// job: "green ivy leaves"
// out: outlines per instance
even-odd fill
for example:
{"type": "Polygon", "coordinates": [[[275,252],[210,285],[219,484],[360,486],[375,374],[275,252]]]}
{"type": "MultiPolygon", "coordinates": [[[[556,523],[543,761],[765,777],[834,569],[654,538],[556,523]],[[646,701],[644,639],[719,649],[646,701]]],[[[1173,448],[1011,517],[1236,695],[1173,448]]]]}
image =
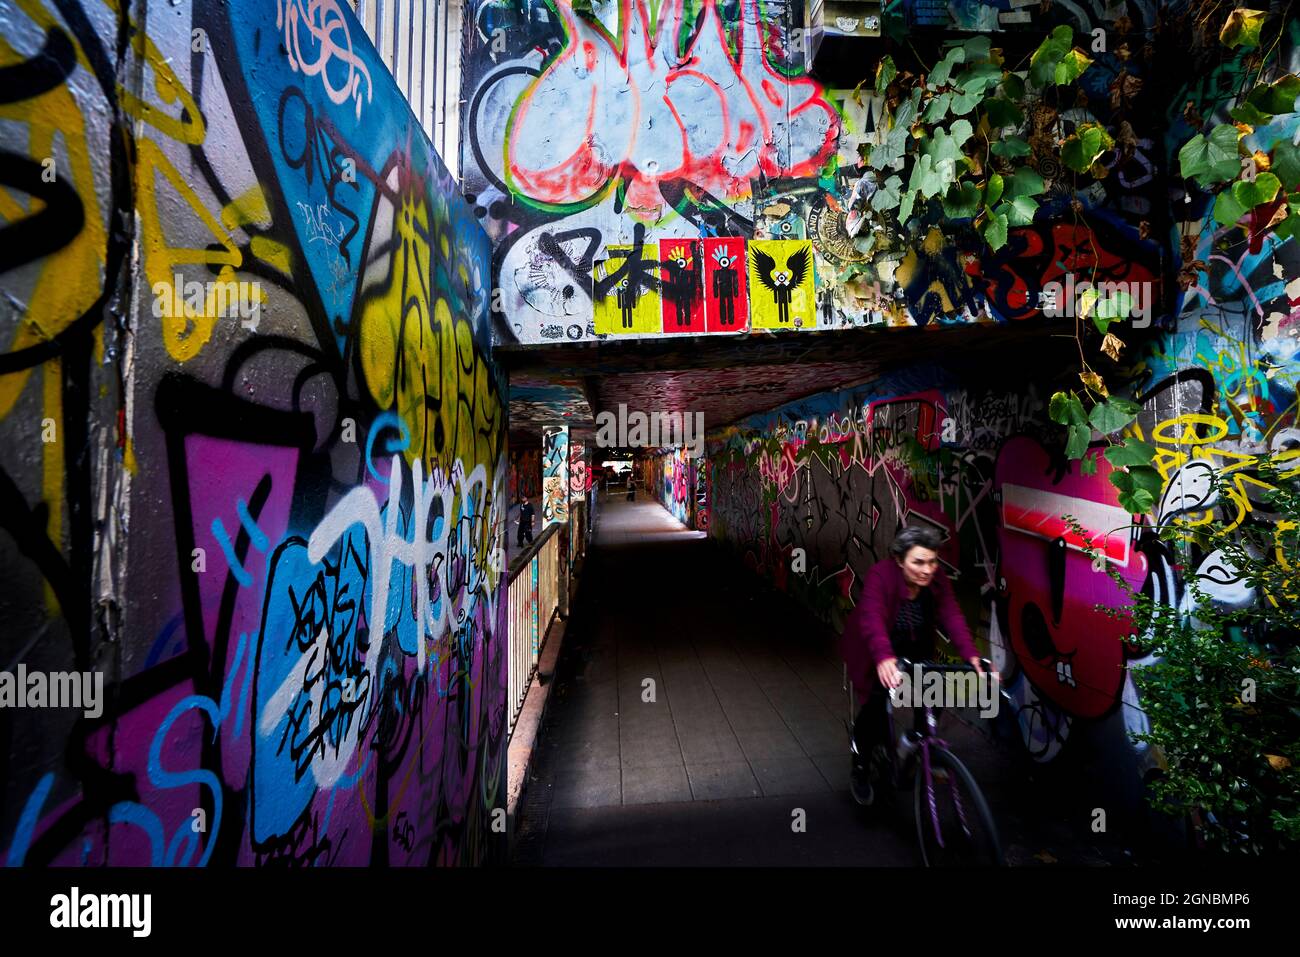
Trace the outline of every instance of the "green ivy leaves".
{"type": "Polygon", "coordinates": [[[1002,80],[1002,67],[990,62],[982,62],[973,65],[963,72],[956,82],[957,89],[954,93],[953,110],[956,115],[963,115],[971,111],[986,94],[987,90],[1002,80]]]}
{"type": "Polygon", "coordinates": [[[1289,197],[1287,204],[1288,216],[1274,228],[1274,234],[1281,240],[1300,235],[1300,197],[1289,197]]]}
{"type": "Polygon", "coordinates": [[[922,147],[923,156],[931,156],[936,166],[945,162],[954,162],[962,156],[962,147],[969,139],[973,133],[973,128],[970,122],[964,119],[959,119],[951,124],[948,130],[936,129],[933,134],[922,147]]]}
{"type": "Polygon", "coordinates": [[[1089,415],[1088,421],[1097,431],[1107,434],[1117,432],[1130,424],[1140,411],[1140,407],[1131,401],[1113,397],[1095,405],[1089,415]]]}
{"type": "Polygon", "coordinates": [[[1004,193],[1005,183],[1003,176],[997,173],[994,173],[989,177],[986,189],[985,198],[986,208],[992,209],[997,203],[1004,193]]]}
{"type": "MultiPolygon", "coordinates": [[[[1229,113],[1237,124],[1219,124],[1207,135],[1195,134],[1179,151],[1180,173],[1206,189],[1218,188],[1212,212],[1216,223],[1230,227],[1240,225],[1247,214],[1262,207],[1285,213],[1274,232],[1280,240],[1300,235],[1300,197],[1288,195],[1300,185],[1300,149],[1290,136],[1279,137],[1267,159],[1257,152],[1253,157],[1245,156],[1240,141],[1256,127],[1271,125],[1275,116],[1295,113],[1300,102],[1300,77],[1288,73],[1271,83],[1256,85],[1229,113]]],[[[1228,46],[1249,49],[1257,45],[1264,15],[1258,11],[1240,9],[1233,11],[1219,38],[1228,46]]],[[[1263,224],[1254,222],[1251,229],[1263,224]]]]}
{"type": "Polygon", "coordinates": [[[1259,111],[1270,116],[1296,112],[1296,99],[1300,94],[1300,78],[1293,74],[1286,74],[1271,84],[1258,86],[1247,95],[1247,103],[1259,111]]]}
{"type": "Polygon", "coordinates": [[[974,217],[978,212],[982,201],[982,194],[980,188],[974,183],[967,181],[960,181],[950,186],[943,200],[943,207],[945,215],[954,219],[974,217]]]}
{"type": "Polygon", "coordinates": [[[913,167],[908,187],[909,193],[919,193],[922,198],[928,199],[942,192],[955,176],[952,166],[936,166],[934,156],[924,153],[913,167]]]}
{"type": "Polygon", "coordinates": [[[1011,159],[1029,155],[1031,151],[1030,146],[1023,138],[1012,136],[1000,140],[992,145],[991,152],[996,156],[1011,159]]]}
{"type": "Polygon", "coordinates": [[[1064,85],[1073,82],[1094,62],[1080,50],[1073,47],[1073,32],[1070,26],[1057,26],[1030,57],[1030,78],[1037,86],[1064,85]]]}
{"type": "MultiPolygon", "coordinates": [[[[1085,411],[1082,401],[1075,393],[1056,392],[1049,401],[1049,418],[1067,428],[1066,457],[1081,461],[1082,474],[1094,474],[1096,466],[1094,461],[1085,459],[1094,431],[1109,436],[1132,424],[1140,410],[1138,405],[1122,398],[1110,397],[1093,405],[1090,411],[1085,411]]],[[[1113,467],[1108,479],[1119,492],[1120,505],[1132,514],[1145,514],[1154,507],[1163,486],[1163,478],[1152,465],[1156,449],[1141,440],[1131,438],[1108,447],[1104,455],[1113,467]]]]}
{"type": "Polygon", "coordinates": [[[1039,204],[1032,197],[1045,192],[1045,184],[1040,174],[1027,167],[1015,171],[1008,182],[999,173],[991,176],[985,199],[986,207],[990,210],[991,218],[995,223],[992,240],[986,230],[985,237],[995,251],[1006,243],[1006,231],[1008,226],[1026,226],[1032,223],[1039,204]],[[998,239],[998,244],[993,246],[993,239],[998,239]]]}
{"type": "Polygon", "coordinates": [[[1263,11],[1239,8],[1231,12],[1220,33],[1220,41],[1230,48],[1241,47],[1245,49],[1252,49],[1259,46],[1261,31],[1268,15],[1263,11]]]}
{"type": "Polygon", "coordinates": [[[1072,48],[1055,67],[1054,81],[1056,85],[1064,85],[1074,81],[1090,66],[1093,61],[1077,48],[1072,48]]]}
{"type": "Polygon", "coordinates": [[[1126,291],[1116,290],[1111,292],[1103,298],[1101,292],[1095,287],[1085,291],[1081,298],[1081,318],[1087,318],[1091,315],[1094,325],[1103,335],[1108,332],[1110,324],[1123,319],[1132,313],[1134,302],[1132,295],[1126,291]]]}
{"type": "Polygon", "coordinates": [[[901,177],[894,175],[888,178],[877,190],[872,197],[870,204],[873,209],[882,212],[897,208],[900,204],[901,197],[900,193],[903,185],[901,177]]]}
{"type": "Polygon", "coordinates": [[[1214,217],[1217,222],[1227,226],[1236,225],[1245,214],[1256,207],[1273,201],[1281,186],[1280,180],[1273,173],[1265,172],[1257,175],[1253,181],[1238,181],[1232,184],[1231,188],[1217,195],[1214,207],[1214,217]]]}
{"type": "Polygon", "coordinates": [[[1278,177],[1283,189],[1289,192],[1300,185],[1300,149],[1289,140],[1283,139],[1278,142],[1273,149],[1271,171],[1278,177]]]}
{"type": "Polygon", "coordinates": [[[1149,466],[1139,467],[1135,466],[1122,470],[1113,470],[1109,476],[1111,483],[1119,492],[1119,505],[1132,515],[1145,514],[1153,510],[1163,487],[1163,479],[1157,470],[1149,466]]]}
{"type": "Polygon", "coordinates": [[[927,123],[940,123],[946,116],[951,105],[953,94],[946,92],[938,95],[930,100],[922,117],[923,121],[927,123]]]}
{"type": "Polygon", "coordinates": [[[1007,198],[1023,197],[1039,195],[1045,191],[1045,183],[1041,175],[1033,169],[1026,166],[1016,170],[1011,181],[1007,186],[1006,193],[1007,198]]]}
{"type": "Polygon", "coordinates": [[[1057,392],[1052,395],[1049,402],[1049,417],[1054,421],[1061,424],[1069,424],[1073,422],[1086,423],[1087,417],[1081,402],[1076,395],[1063,392],[1057,392]]]}
{"type": "Polygon", "coordinates": [[[1027,196],[1016,196],[1015,198],[1003,203],[998,207],[998,211],[1006,215],[1010,226],[1027,226],[1032,224],[1039,203],[1027,196]]]}
{"type": "Polygon", "coordinates": [[[872,146],[868,158],[868,165],[875,170],[882,170],[895,164],[904,158],[910,138],[910,129],[919,109],[923,93],[920,87],[912,90],[908,99],[901,102],[895,112],[892,125],[886,134],[883,142],[872,146]]]}
{"type": "Polygon", "coordinates": [[[1030,77],[1038,86],[1045,86],[1054,78],[1056,65],[1073,46],[1073,32],[1070,26],[1058,26],[1052,32],[1040,45],[1032,55],[1030,63],[1030,77]]]}
{"type": "Polygon", "coordinates": [[[1038,202],[1031,197],[1044,193],[1046,187],[1041,175],[1026,166],[1016,170],[1008,180],[998,173],[991,174],[985,191],[984,202],[989,215],[981,229],[982,235],[992,250],[996,251],[1007,243],[1009,227],[1030,225],[1038,208],[1038,202]]]}
{"type": "Polygon", "coordinates": [[[966,61],[966,51],[964,47],[959,45],[950,48],[927,77],[927,85],[936,88],[948,84],[953,68],[957,65],[966,61]]]}
{"type": "Polygon", "coordinates": [[[1179,150],[1179,167],[1183,178],[1191,178],[1204,188],[1228,181],[1235,177],[1241,169],[1239,147],[1239,130],[1231,124],[1221,124],[1214,129],[1208,138],[1199,133],[1179,150]]]}
{"type": "MultiPolygon", "coordinates": [[[[1000,136],[1000,132],[1018,130],[1025,122],[1026,81],[1009,70],[988,36],[947,42],[938,63],[918,82],[903,82],[911,95],[897,105],[882,142],[863,149],[869,167],[877,172],[877,187],[869,204],[871,210],[901,224],[912,222],[913,215],[934,223],[939,209],[948,220],[970,219],[993,251],[1007,244],[1010,228],[1031,225],[1040,205],[1036,197],[1046,191],[1042,176],[1023,162],[1033,151],[1023,135],[1000,136]],[[984,132],[975,145],[970,142],[978,129],[984,132]],[[898,169],[901,175],[884,178],[889,169],[898,169]],[[996,171],[989,155],[999,158],[996,171]]],[[[1030,85],[1071,83],[1087,69],[1092,60],[1073,46],[1073,30],[1065,26],[1054,31],[1032,58],[1030,85]]],[[[883,57],[876,66],[874,84],[878,94],[899,86],[898,68],[891,57],[883,57]]],[[[1091,132],[1084,126],[1088,147],[1113,144],[1101,126],[1091,132]]]]}
{"type": "Polygon", "coordinates": [[[981,229],[981,233],[991,250],[996,251],[1000,249],[1006,244],[1008,236],[1008,217],[1003,213],[998,213],[990,216],[981,229]]]}
{"type": "Polygon", "coordinates": [[[1067,427],[1068,432],[1066,454],[1070,459],[1081,459],[1086,453],[1092,437],[1092,428],[1089,424],[1087,415],[1080,400],[1077,395],[1058,392],[1052,396],[1049,405],[1049,417],[1054,421],[1067,427]]]}
{"type": "Polygon", "coordinates": [[[1113,147],[1115,141],[1099,123],[1085,123],[1079,125],[1074,132],[1066,139],[1062,149],[1062,162],[1069,168],[1079,173],[1086,173],[1105,151],[1113,147]]]}
{"type": "Polygon", "coordinates": [[[874,87],[876,92],[883,94],[897,75],[897,68],[891,56],[887,55],[882,58],[877,67],[874,87]]]}
{"type": "Polygon", "coordinates": [[[1157,451],[1152,446],[1138,439],[1130,438],[1123,444],[1110,446],[1104,454],[1106,458],[1115,468],[1148,466],[1153,460],[1157,451]]]}

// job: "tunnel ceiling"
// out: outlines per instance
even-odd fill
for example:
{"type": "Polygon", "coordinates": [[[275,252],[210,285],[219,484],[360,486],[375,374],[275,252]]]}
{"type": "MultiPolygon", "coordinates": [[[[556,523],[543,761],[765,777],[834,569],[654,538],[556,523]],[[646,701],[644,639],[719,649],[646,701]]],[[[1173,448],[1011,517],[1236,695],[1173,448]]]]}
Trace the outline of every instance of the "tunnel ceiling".
{"type": "Polygon", "coordinates": [[[576,434],[594,430],[593,414],[585,392],[583,380],[560,372],[539,370],[532,372],[524,371],[510,376],[510,429],[512,433],[540,433],[543,426],[567,423],[576,434]]]}
{"type": "Polygon", "coordinates": [[[772,409],[816,391],[822,391],[865,381],[874,377],[875,365],[858,361],[739,366],[718,369],[665,370],[604,376],[599,381],[596,394],[598,410],[616,412],[621,404],[630,411],[702,413],[705,430],[711,429],[768,409],[772,409]]]}
{"type": "Polygon", "coordinates": [[[1037,366],[1064,368],[1074,341],[1060,324],[1029,322],[1016,326],[965,326],[869,329],[725,340],[695,337],[662,342],[571,344],[498,352],[511,371],[511,432],[539,432],[544,425],[567,423],[576,435],[595,432],[594,416],[602,411],[616,412],[621,402],[631,411],[702,412],[709,430],[814,393],[863,383],[901,365],[930,361],[980,368],[996,355],[1004,369],[1011,354],[1037,366]]]}

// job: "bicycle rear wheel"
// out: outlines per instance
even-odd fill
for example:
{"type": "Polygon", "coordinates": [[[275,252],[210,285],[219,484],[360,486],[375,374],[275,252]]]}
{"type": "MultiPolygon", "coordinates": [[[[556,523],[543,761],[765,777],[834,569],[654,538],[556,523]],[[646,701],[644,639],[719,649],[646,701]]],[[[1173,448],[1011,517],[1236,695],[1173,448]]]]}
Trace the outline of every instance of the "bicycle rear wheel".
{"type": "Polygon", "coordinates": [[[933,792],[933,812],[927,792],[923,763],[918,758],[915,770],[914,804],[918,839],[926,867],[1003,866],[1004,860],[996,825],[986,800],[973,776],[957,757],[945,749],[935,747],[929,751],[933,792]]]}

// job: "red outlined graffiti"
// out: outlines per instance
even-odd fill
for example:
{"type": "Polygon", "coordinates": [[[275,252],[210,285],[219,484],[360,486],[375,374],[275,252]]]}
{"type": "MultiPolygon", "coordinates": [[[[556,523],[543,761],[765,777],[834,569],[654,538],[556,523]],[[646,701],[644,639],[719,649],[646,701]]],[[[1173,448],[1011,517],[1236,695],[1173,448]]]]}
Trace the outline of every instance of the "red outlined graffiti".
{"type": "Polygon", "coordinates": [[[555,206],[593,202],[612,182],[623,181],[629,209],[656,209],[666,204],[658,184],[683,179],[726,199],[750,195],[753,176],[805,176],[819,169],[834,151],[839,122],[819,85],[807,77],[784,77],[768,65],[757,0],[745,0],[736,38],[737,55],[730,52],[715,0],[704,0],[695,39],[680,57],[674,47],[683,21],[683,0],[671,0],[661,8],[654,27],[644,0],[620,0],[621,36],[617,42],[598,26],[576,15],[568,0],[557,0],[555,7],[565,25],[568,45],[518,97],[506,146],[506,174],[512,193],[555,206]],[[556,116],[576,116],[575,123],[556,123],[556,116]]]}

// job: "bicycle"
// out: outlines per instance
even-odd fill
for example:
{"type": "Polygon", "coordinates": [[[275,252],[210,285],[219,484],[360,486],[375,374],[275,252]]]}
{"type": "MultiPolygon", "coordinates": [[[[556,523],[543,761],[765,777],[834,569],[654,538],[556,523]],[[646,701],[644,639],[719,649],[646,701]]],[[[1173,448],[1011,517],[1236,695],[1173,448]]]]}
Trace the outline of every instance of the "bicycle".
{"type": "MultiPolygon", "coordinates": [[[[917,836],[925,866],[1004,866],[1004,858],[996,824],[987,802],[973,775],[937,734],[939,720],[930,705],[915,706],[913,728],[900,734],[895,731],[893,700],[886,700],[889,740],[896,745],[892,748],[880,744],[869,757],[868,770],[876,784],[873,804],[881,804],[880,790],[896,791],[911,782],[917,836]]],[[[946,673],[975,671],[971,665],[949,665],[898,658],[897,666],[907,674],[922,676],[925,672],[946,673]]],[[[844,684],[849,694],[850,710],[849,730],[851,755],[856,756],[852,738],[856,701],[846,670],[844,684]]],[[[986,672],[993,669],[990,661],[980,659],[986,672]]],[[[1003,700],[1011,700],[1005,691],[998,689],[1003,700]]]]}

